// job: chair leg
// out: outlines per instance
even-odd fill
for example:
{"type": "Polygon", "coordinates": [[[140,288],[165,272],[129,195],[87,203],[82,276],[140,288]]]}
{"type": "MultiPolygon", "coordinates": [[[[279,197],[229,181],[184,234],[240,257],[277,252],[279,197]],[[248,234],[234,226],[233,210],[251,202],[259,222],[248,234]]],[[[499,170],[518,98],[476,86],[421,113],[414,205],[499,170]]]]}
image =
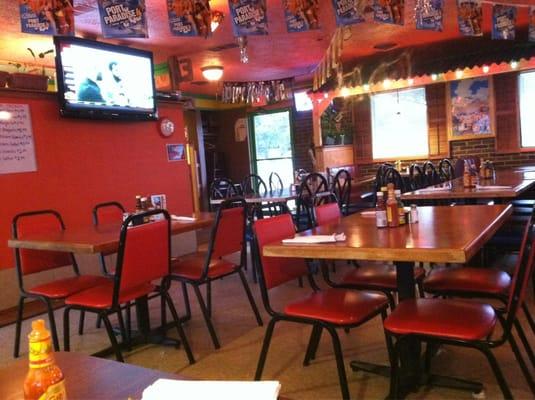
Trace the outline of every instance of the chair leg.
{"type": "Polygon", "coordinates": [[[103,321],[113,349],[115,353],[117,361],[121,362],[125,362],[124,361],[121,351],[114,334],[112,326],[106,313],[102,312],[101,314],[102,320],[103,321]]]}
{"type": "Polygon", "coordinates": [[[179,318],[175,307],[169,294],[166,291],[161,297],[165,299],[170,310],[180,339],[183,345],[190,364],[194,364],[195,360],[188,341],[179,318]]]}
{"type": "Polygon", "coordinates": [[[529,325],[533,333],[535,334],[535,322],[525,302],[522,303],[522,308],[523,310],[529,325]]]}
{"type": "Polygon", "coordinates": [[[117,312],[117,316],[119,324],[120,331],[121,333],[122,343],[126,346],[127,350],[127,351],[131,351],[130,335],[129,334],[126,328],[122,313],[122,311],[119,307],[119,309],[117,312]]]}
{"type": "Polygon", "coordinates": [[[342,394],[342,399],[348,399],[350,398],[348,385],[346,372],[343,357],[341,346],[336,330],[331,326],[324,326],[330,334],[332,339],[333,344],[333,348],[335,355],[339,377],[340,387],[342,394]]]}
{"type": "Polygon", "coordinates": [[[101,318],[99,314],[97,317],[96,324],[96,328],[99,329],[101,328],[101,318]]]}
{"type": "Polygon", "coordinates": [[[182,289],[183,295],[183,299],[185,304],[186,312],[186,317],[185,315],[184,319],[187,320],[191,319],[191,308],[189,298],[189,296],[186,283],[185,282],[181,282],[182,289]]]}
{"type": "Polygon", "coordinates": [[[244,288],[250,304],[256,319],[259,326],[263,326],[263,322],[253,296],[250,289],[245,276],[242,270],[240,268],[238,272],[240,277],[240,278],[244,288]]]}
{"type": "Polygon", "coordinates": [[[479,350],[484,353],[494,373],[499,385],[503,395],[506,400],[512,400],[513,398],[512,394],[507,383],[499,366],[494,356],[489,348],[485,346],[481,346],[483,347],[478,347],[479,350]]]}
{"type": "Polygon", "coordinates": [[[206,288],[207,306],[208,314],[211,319],[212,316],[212,298],[211,281],[207,281],[206,288]]]}
{"type": "Polygon", "coordinates": [[[20,348],[20,344],[21,328],[23,315],[24,303],[25,298],[21,296],[20,298],[19,296],[19,301],[17,310],[16,325],[15,337],[14,350],[14,358],[18,358],[19,356],[20,348]]]}
{"type": "Polygon", "coordinates": [[[310,361],[315,359],[316,353],[321,337],[322,332],[323,330],[322,326],[318,325],[314,325],[311,334],[307,348],[305,358],[303,362],[304,367],[310,365],[310,361]]]}
{"type": "Polygon", "coordinates": [[[395,400],[400,398],[399,393],[399,341],[394,345],[391,335],[385,331],[385,335],[387,339],[387,347],[389,351],[389,356],[391,365],[390,382],[390,387],[389,394],[386,398],[395,400]]]}
{"type": "MultiPolygon", "coordinates": [[[[524,359],[520,352],[516,341],[513,336],[512,332],[510,332],[508,340],[511,347],[514,355],[528,384],[531,390],[535,395],[535,384],[524,359]]],[[[528,346],[529,348],[529,343],[528,346]]]]}
{"type": "Polygon", "coordinates": [[[218,339],[207,309],[198,285],[192,284],[193,288],[197,298],[204,318],[210,334],[212,340],[215,348],[217,349],[221,348],[218,339]]]}
{"type": "Polygon", "coordinates": [[[516,319],[515,318],[514,325],[517,331],[521,341],[524,346],[525,350],[532,365],[533,366],[535,367],[535,355],[531,347],[520,322],[516,319]]]}
{"type": "MultiPolygon", "coordinates": [[[[125,330],[126,328],[126,334],[128,338],[129,342],[132,335],[131,334],[131,302],[128,302],[126,305],[126,322],[125,320],[126,325],[125,330]]],[[[100,314],[99,317],[100,319],[100,314]]]]}
{"type": "Polygon", "coordinates": [[[59,342],[56,325],[54,316],[54,312],[51,301],[50,300],[45,298],[44,300],[47,306],[48,315],[49,319],[53,342],[55,351],[60,351],[59,342]]]}
{"type": "Polygon", "coordinates": [[[84,327],[85,315],[85,311],[81,310],[83,311],[80,311],[79,323],[78,332],[79,335],[83,335],[84,327]]]}
{"type": "Polygon", "coordinates": [[[70,352],[70,312],[71,308],[67,305],[64,310],[63,323],[64,346],[64,351],[70,352]]]}
{"type": "Polygon", "coordinates": [[[279,321],[275,318],[272,318],[269,322],[266,330],[260,355],[255,374],[254,380],[259,381],[261,378],[267,356],[271,340],[275,325],[279,321]]]}
{"type": "Polygon", "coordinates": [[[424,282],[421,281],[417,282],[417,286],[418,292],[420,298],[425,298],[425,292],[423,288],[423,283],[424,282]]]}
{"type": "Polygon", "coordinates": [[[160,315],[161,321],[161,325],[164,330],[167,323],[167,318],[166,311],[165,300],[162,295],[160,298],[160,311],[161,317],[160,315]]]}

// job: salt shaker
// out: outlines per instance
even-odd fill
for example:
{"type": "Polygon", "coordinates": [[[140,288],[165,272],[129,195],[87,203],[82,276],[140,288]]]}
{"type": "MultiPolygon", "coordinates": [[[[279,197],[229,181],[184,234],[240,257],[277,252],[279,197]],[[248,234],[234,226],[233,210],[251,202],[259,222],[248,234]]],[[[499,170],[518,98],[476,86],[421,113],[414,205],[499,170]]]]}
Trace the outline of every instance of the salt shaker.
{"type": "Polygon", "coordinates": [[[418,216],[418,210],[416,204],[412,204],[411,207],[410,215],[411,223],[417,223],[419,219],[418,216]]]}

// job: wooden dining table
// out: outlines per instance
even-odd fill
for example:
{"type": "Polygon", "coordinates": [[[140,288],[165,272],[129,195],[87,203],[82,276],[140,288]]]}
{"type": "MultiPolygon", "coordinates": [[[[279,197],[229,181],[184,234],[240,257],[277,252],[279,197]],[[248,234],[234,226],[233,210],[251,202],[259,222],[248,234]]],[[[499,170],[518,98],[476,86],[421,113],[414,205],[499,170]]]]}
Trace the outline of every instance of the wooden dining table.
{"type": "Polygon", "coordinates": [[[487,179],[480,179],[475,188],[465,188],[463,184],[463,178],[461,177],[436,185],[401,194],[401,200],[419,201],[424,200],[445,200],[468,199],[493,199],[499,201],[516,198],[535,186],[535,174],[533,171],[511,170],[496,170],[493,178],[487,179]]]}
{"type": "MultiPolygon", "coordinates": [[[[395,228],[376,228],[374,212],[358,213],[342,218],[338,222],[317,227],[299,234],[304,235],[344,233],[346,237],[345,241],[319,244],[285,244],[278,242],[264,245],[263,254],[269,257],[286,257],[328,260],[336,259],[345,260],[393,261],[396,267],[399,301],[415,297],[414,262],[444,263],[466,263],[474,256],[512,214],[512,205],[493,205],[434,206],[418,207],[419,223],[403,225],[395,228]]],[[[410,342],[402,360],[402,380],[407,391],[421,384],[422,378],[419,341],[410,342]]],[[[379,371],[379,367],[355,360],[351,365],[355,369],[379,371]]],[[[430,381],[437,382],[450,382],[451,378],[435,377],[430,381]]],[[[482,387],[479,383],[474,383],[474,388],[482,387]]],[[[389,372],[389,368],[382,368],[383,373],[389,372]]]]}

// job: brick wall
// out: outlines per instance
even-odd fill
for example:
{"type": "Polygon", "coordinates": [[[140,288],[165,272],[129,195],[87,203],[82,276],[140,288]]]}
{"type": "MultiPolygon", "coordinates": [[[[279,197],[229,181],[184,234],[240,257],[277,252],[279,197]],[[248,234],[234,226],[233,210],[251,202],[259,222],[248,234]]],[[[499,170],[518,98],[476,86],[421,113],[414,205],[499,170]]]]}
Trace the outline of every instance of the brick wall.
{"type": "Polygon", "coordinates": [[[302,168],[308,171],[312,171],[312,163],[307,153],[313,137],[312,111],[300,112],[295,111],[292,113],[293,119],[294,151],[294,168],[298,169],[302,168]]]}

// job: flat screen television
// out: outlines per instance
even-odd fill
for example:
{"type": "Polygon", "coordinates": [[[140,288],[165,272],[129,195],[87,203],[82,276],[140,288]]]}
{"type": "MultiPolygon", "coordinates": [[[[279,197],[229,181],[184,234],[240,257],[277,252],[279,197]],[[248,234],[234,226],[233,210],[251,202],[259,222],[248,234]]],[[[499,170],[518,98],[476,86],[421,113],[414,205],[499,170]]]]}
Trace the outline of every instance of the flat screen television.
{"type": "Polygon", "coordinates": [[[157,118],[155,95],[153,57],[151,52],[84,39],[72,37],[56,36],[54,40],[56,51],[56,63],[58,94],[60,103],[60,115],[68,117],[98,119],[153,120],[157,118]]]}

